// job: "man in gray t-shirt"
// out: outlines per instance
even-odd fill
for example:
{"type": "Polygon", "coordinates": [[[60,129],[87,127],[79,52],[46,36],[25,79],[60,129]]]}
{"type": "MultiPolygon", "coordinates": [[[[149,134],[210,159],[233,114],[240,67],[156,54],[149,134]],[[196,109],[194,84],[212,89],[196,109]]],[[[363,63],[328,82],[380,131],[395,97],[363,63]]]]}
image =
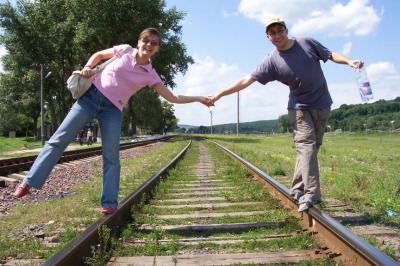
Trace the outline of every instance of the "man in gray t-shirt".
{"type": "Polygon", "coordinates": [[[321,201],[321,196],[317,155],[325,131],[326,123],[329,117],[332,100],[328,90],[327,84],[320,65],[320,61],[326,62],[328,59],[336,63],[349,65],[354,68],[360,68],[364,63],[360,60],[352,60],[336,52],[332,52],[317,41],[310,38],[288,38],[288,32],[285,22],[278,18],[273,18],[267,22],[265,30],[268,38],[276,48],[265,58],[252,74],[241,79],[232,85],[222,90],[217,95],[208,98],[211,104],[222,97],[239,91],[246,88],[256,81],[264,85],[271,81],[279,81],[289,86],[290,90],[288,105],[289,120],[293,128],[297,156],[291,190],[291,194],[299,203],[299,211],[305,211],[311,206],[321,201]]]}

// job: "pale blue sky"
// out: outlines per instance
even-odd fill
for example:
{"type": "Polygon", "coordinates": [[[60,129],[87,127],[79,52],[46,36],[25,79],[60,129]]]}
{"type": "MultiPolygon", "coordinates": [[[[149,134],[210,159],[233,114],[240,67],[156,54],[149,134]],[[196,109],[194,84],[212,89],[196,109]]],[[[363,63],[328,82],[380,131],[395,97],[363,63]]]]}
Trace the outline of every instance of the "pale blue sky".
{"type": "MultiPolygon", "coordinates": [[[[300,36],[313,37],[330,49],[347,55],[351,58],[364,60],[376,100],[381,99],[393,99],[400,95],[400,59],[399,48],[400,44],[397,26],[399,22],[400,1],[396,0],[235,0],[166,0],[167,9],[174,6],[179,10],[188,13],[182,23],[183,29],[182,40],[186,45],[188,53],[195,59],[196,63],[190,66],[185,76],[177,76],[177,86],[174,90],[177,94],[198,95],[212,95],[243,76],[250,74],[273,47],[266,38],[264,31],[264,22],[271,16],[280,16],[286,20],[290,36],[300,36]]],[[[273,81],[265,86],[255,83],[240,93],[240,120],[244,122],[268,119],[275,119],[286,112],[287,99],[289,88],[273,81]]],[[[350,67],[329,62],[322,65],[334,103],[333,109],[343,104],[352,104],[361,103],[356,84],[354,71],[350,67]]],[[[183,105],[175,105],[176,114],[180,124],[203,125],[210,125],[210,110],[197,103],[183,105]]],[[[212,109],[214,124],[236,122],[236,94],[222,98],[212,109]]],[[[0,47],[0,56],[6,51],[0,47]]]]}
{"type": "MultiPolygon", "coordinates": [[[[378,1],[356,0],[347,1],[313,0],[166,0],[167,7],[175,6],[179,10],[188,13],[182,23],[183,29],[182,40],[186,45],[189,54],[195,58],[196,64],[191,66],[185,76],[177,78],[178,86],[174,91],[179,94],[202,95],[210,95],[231,84],[240,77],[251,73],[260,62],[273,48],[264,35],[264,21],[270,16],[280,16],[286,20],[289,30],[289,36],[300,36],[313,37],[330,49],[345,54],[352,59],[361,59],[365,61],[375,99],[393,99],[400,95],[399,85],[400,81],[400,55],[398,51],[400,44],[398,33],[400,1],[394,0],[378,1]]],[[[276,81],[265,86],[256,83],[241,92],[240,103],[240,120],[244,122],[257,120],[274,119],[286,113],[287,99],[289,89],[276,81]]],[[[354,72],[350,67],[329,62],[322,65],[334,103],[333,109],[343,104],[362,103],[357,90],[354,72]]],[[[210,125],[210,111],[195,104],[175,105],[176,114],[181,124],[210,125]]],[[[236,122],[236,94],[221,99],[213,109],[213,124],[236,122]]]]}

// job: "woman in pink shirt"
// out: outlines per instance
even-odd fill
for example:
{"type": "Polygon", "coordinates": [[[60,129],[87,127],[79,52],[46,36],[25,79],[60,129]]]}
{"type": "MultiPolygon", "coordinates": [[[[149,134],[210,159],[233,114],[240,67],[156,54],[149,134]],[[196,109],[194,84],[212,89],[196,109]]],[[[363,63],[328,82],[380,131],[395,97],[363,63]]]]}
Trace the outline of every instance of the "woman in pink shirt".
{"type": "Polygon", "coordinates": [[[94,117],[98,117],[102,138],[103,168],[103,182],[101,202],[103,214],[110,214],[117,208],[120,176],[119,146],[123,107],[132,95],[145,86],[151,87],[164,98],[173,103],[183,103],[200,102],[208,107],[208,101],[205,97],[176,95],[164,85],[151,64],[151,57],[159,51],[161,35],[155,28],[147,28],[140,33],[137,48],[133,48],[126,45],[120,45],[94,53],[81,71],[81,76],[91,77],[93,68],[100,62],[110,58],[124,50],[129,49],[120,58],[107,65],[103,71],[94,75],[92,85],[86,93],[74,103],[70,111],[60,126],[41,151],[23,182],[19,185],[14,193],[15,197],[22,197],[29,192],[30,187],[41,188],[65,149],[82,127],[94,117]]]}

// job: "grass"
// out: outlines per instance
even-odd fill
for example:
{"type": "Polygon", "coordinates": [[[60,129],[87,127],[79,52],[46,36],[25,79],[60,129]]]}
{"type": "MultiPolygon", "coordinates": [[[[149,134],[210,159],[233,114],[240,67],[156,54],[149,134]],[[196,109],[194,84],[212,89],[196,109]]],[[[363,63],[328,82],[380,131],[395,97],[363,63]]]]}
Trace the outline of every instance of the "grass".
{"type": "Polygon", "coordinates": [[[12,152],[14,151],[27,150],[39,148],[41,147],[41,140],[38,140],[32,137],[24,137],[12,138],[0,137],[0,157],[12,157],[13,153],[12,152]]]}
{"type": "Polygon", "coordinates": [[[225,180],[224,185],[235,187],[221,193],[231,202],[262,201],[263,205],[233,206],[214,209],[214,211],[223,212],[252,211],[264,211],[264,214],[238,217],[230,217],[208,218],[206,223],[213,224],[223,224],[246,222],[274,222],[268,228],[233,230],[224,230],[209,232],[202,232],[188,231],[173,233],[160,230],[144,231],[136,230],[134,224],[174,225],[205,223],[202,218],[172,220],[172,219],[161,220],[155,216],[161,214],[182,214],[190,211],[201,210],[189,206],[179,209],[168,209],[156,208],[153,204],[159,205],[158,200],[170,198],[167,194],[182,183],[177,181],[187,180],[195,180],[194,169],[198,159],[198,145],[195,141],[185,156],[184,160],[179,162],[176,168],[170,172],[167,179],[160,183],[150,205],[143,205],[134,212],[133,223],[127,225],[122,234],[122,242],[114,253],[115,256],[124,256],[145,255],[149,256],[162,255],[174,255],[178,253],[202,250],[210,250],[224,252],[253,251],[273,251],[289,249],[307,249],[315,247],[312,237],[296,234],[300,229],[297,219],[289,216],[288,211],[280,207],[274,199],[270,197],[261,185],[251,177],[249,173],[238,165],[212,144],[203,142],[212,161],[215,174],[212,178],[225,180]],[[189,245],[178,242],[179,238],[198,237],[205,237],[210,236],[244,240],[244,242],[232,244],[201,243],[197,245],[189,245]],[[265,240],[264,238],[272,234],[291,234],[285,237],[265,240]],[[128,244],[132,239],[141,239],[146,242],[142,245],[128,244]],[[171,242],[161,244],[160,239],[171,239],[171,242]]]}
{"type": "Polygon", "coordinates": [[[114,256],[133,256],[137,255],[152,256],[175,255],[177,251],[185,250],[187,252],[198,250],[211,250],[216,252],[221,251],[228,253],[232,252],[243,251],[243,252],[280,251],[288,249],[293,250],[297,250],[314,248],[313,239],[309,236],[301,235],[284,238],[266,240],[258,239],[260,236],[250,239],[245,240],[243,243],[231,244],[222,244],[208,243],[206,242],[195,245],[187,245],[173,241],[169,243],[162,244],[158,241],[162,238],[154,238],[155,231],[153,234],[148,236],[145,238],[146,242],[144,245],[126,245],[125,248],[117,250],[114,254],[114,256]]]}
{"type": "MultiPolygon", "coordinates": [[[[400,179],[399,175],[400,171],[400,134],[372,134],[366,135],[362,133],[328,133],[325,138],[319,153],[319,157],[321,181],[324,192],[323,197],[334,197],[347,203],[360,212],[375,218],[377,222],[400,224],[400,179]],[[394,210],[399,215],[387,216],[387,210],[394,210]]],[[[231,136],[211,136],[210,138],[219,142],[253,163],[274,177],[291,180],[295,162],[295,150],[293,146],[292,136],[287,134],[270,136],[245,136],[241,137],[231,136]]]]}
{"type": "MultiPolygon", "coordinates": [[[[0,158],[9,158],[25,156],[37,155],[42,147],[41,140],[37,140],[36,138],[32,137],[24,137],[12,138],[0,137],[0,158]]],[[[74,140],[67,149],[82,149],[90,147],[85,144],[81,146],[74,140]]],[[[91,147],[96,147],[101,145],[98,143],[94,143],[91,147]]]]}
{"type": "MultiPolygon", "coordinates": [[[[99,169],[96,174],[86,181],[74,187],[73,190],[75,193],[71,196],[40,203],[20,203],[7,215],[0,218],[0,258],[7,257],[32,258],[37,256],[47,258],[59,250],[68,242],[74,238],[78,233],[86,228],[101,216],[99,209],[101,185],[101,165],[98,165],[99,169]],[[59,243],[54,247],[46,247],[43,243],[33,236],[33,231],[29,229],[30,225],[38,227],[44,232],[46,236],[59,235],[59,243]]],[[[127,160],[121,161],[121,187],[119,197],[120,200],[126,196],[153,174],[166,164],[187,144],[187,140],[168,141],[162,146],[158,148],[136,156],[127,160]]]]}

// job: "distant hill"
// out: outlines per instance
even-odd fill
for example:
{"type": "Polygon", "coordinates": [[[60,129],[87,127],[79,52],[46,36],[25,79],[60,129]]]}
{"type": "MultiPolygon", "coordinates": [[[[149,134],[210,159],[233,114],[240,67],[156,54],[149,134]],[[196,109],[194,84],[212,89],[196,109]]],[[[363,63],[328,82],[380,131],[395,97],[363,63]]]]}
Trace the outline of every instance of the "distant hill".
{"type": "Polygon", "coordinates": [[[176,125],[179,127],[177,128],[184,128],[186,130],[190,130],[188,129],[199,127],[197,126],[189,125],[181,124],[176,125]]]}
{"type": "MultiPolygon", "coordinates": [[[[252,133],[257,134],[269,132],[276,131],[277,120],[261,120],[259,121],[247,122],[243,122],[239,124],[239,132],[248,134],[252,133]]],[[[221,134],[228,133],[236,133],[236,129],[237,125],[236,123],[229,123],[227,124],[213,125],[213,133],[221,134]]],[[[199,127],[195,127],[188,130],[189,132],[198,133],[210,133],[210,126],[201,126],[199,127]]]]}
{"type": "MultiPolygon", "coordinates": [[[[398,97],[393,100],[379,100],[372,103],[368,103],[349,105],[345,104],[336,109],[332,110],[328,123],[332,130],[340,129],[347,131],[376,130],[386,130],[384,131],[399,129],[400,127],[400,97],[398,97]]],[[[276,120],[264,120],[240,123],[240,133],[247,133],[262,134],[274,132],[286,132],[290,131],[290,126],[287,114],[281,116],[276,120]]],[[[228,133],[236,133],[236,122],[227,124],[213,125],[213,133],[221,134],[228,133]]],[[[210,126],[186,126],[188,127],[185,127],[188,132],[199,133],[210,133],[210,126]]],[[[185,125],[179,125],[179,127],[183,127],[185,125]]]]}

